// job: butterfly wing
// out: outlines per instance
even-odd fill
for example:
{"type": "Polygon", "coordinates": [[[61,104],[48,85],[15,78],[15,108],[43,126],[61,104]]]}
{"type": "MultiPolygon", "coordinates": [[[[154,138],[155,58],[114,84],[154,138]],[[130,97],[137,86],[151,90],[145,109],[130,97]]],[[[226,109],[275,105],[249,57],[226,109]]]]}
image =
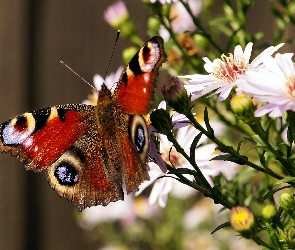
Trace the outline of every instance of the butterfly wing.
{"type": "Polygon", "coordinates": [[[148,169],[148,160],[150,149],[149,136],[148,131],[146,126],[146,122],[142,116],[138,115],[130,115],[129,120],[128,133],[118,133],[118,139],[122,148],[122,157],[124,166],[122,169],[122,178],[125,184],[126,189],[127,193],[133,192],[138,190],[139,185],[145,180],[149,180],[148,169]]]}
{"type": "Polygon", "coordinates": [[[113,100],[122,111],[129,114],[138,114],[142,115],[148,113],[152,103],[153,93],[158,75],[158,71],[163,62],[166,61],[166,55],[164,50],[163,39],[160,37],[153,37],[146,43],[143,46],[135,55],[129,63],[122,75],[114,92],[113,100]]]}
{"type": "Polygon", "coordinates": [[[80,211],[86,207],[100,204],[105,205],[112,201],[123,199],[121,176],[116,171],[106,168],[106,154],[101,137],[97,129],[95,117],[94,113],[95,107],[88,105],[78,104],[76,105],[63,105],[36,110],[16,117],[4,123],[0,127],[0,153],[9,152],[20,160],[26,167],[26,169],[38,172],[47,169],[47,175],[49,183],[57,192],[60,195],[75,203],[80,211]]]}

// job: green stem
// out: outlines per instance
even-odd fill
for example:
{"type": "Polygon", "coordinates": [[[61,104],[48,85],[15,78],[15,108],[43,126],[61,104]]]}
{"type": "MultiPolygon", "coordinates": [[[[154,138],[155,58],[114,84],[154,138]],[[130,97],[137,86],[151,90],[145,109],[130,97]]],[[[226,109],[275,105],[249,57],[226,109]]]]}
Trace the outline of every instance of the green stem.
{"type": "Polygon", "coordinates": [[[188,4],[186,3],[182,0],[180,0],[180,1],[186,9],[192,18],[193,21],[196,26],[202,34],[212,45],[219,53],[223,53],[223,51],[218,45],[212,38],[211,36],[200,23],[199,19],[195,17],[195,16],[192,12],[188,4]]]}
{"type": "Polygon", "coordinates": [[[233,204],[229,203],[228,201],[223,199],[218,189],[213,189],[204,176],[202,172],[199,168],[195,161],[192,161],[183,148],[179,145],[172,132],[170,132],[170,133],[166,135],[168,139],[173,145],[177,151],[178,152],[182,154],[194,168],[198,175],[198,178],[201,185],[201,187],[203,187],[207,190],[206,192],[202,191],[203,194],[205,194],[210,197],[216,202],[214,203],[218,203],[229,209],[231,209],[232,206],[233,208],[233,204]]]}
{"type": "Polygon", "coordinates": [[[255,123],[254,124],[253,129],[263,141],[269,152],[271,152],[289,174],[294,177],[295,176],[295,172],[292,165],[292,167],[288,167],[290,166],[290,162],[288,160],[281,156],[280,152],[271,145],[271,143],[269,143],[267,134],[266,133],[260,123],[258,119],[255,119],[255,123]]]}
{"type": "Polygon", "coordinates": [[[178,42],[178,41],[173,31],[169,25],[164,21],[162,15],[160,19],[161,23],[169,33],[170,34],[170,38],[174,41],[174,43],[178,48],[181,52],[183,59],[186,63],[186,65],[189,69],[194,71],[197,66],[192,63],[193,62],[193,58],[189,57],[185,51],[183,49],[178,42]]]}
{"type": "Polygon", "coordinates": [[[262,240],[261,238],[257,237],[253,237],[252,239],[256,244],[266,247],[268,249],[273,250],[277,250],[262,240]]]}
{"type": "Polygon", "coordinates": [[[188,112],[184,114],[190,121],[194,126],[197,129],[203,133],[208,138],[216,144],[217,144],[222,151],[228,153],[238,159],[245,165],[247,165],[257,170],[258,171],[265,173],[279,180],[283,179],[284,178],[270,169],[268,168],[266,169],[259,166],[247,160],[246,157],[242,157],[238,152],[231,147],[229,147],[225,145],[220,141],[212,134],[210,133],[205,129],[195,120],[194,115],[190,112],[188,112]]]}

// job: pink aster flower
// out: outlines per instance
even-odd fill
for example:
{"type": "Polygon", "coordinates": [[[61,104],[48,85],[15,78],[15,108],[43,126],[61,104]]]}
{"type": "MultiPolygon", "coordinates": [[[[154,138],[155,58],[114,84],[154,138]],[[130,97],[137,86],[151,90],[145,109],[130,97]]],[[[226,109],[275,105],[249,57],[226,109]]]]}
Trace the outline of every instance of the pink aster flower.
{"type": "Polygon", "coordinates": [[[117,2],[109,6],[104,13],[104,17],[105,21],[111,25],[111,26],[116,27],[116,28],[128,18],[129,14],[125,4],[123,1],[117,1],[117,2]]]}
{"type": "Polygon", "coordinates": [[[224,55],[217,59],[211,61],[206,57],[202,59],[205,61],[204,69],[210,74],[208,75],[198,74],[181,76],[184,78],[188,78],[189,79],[186,83],[185,87],[188,92],[192,94],[192,100],[196,99],[211,92],[214,94],[219,94],[218,100],[219,102],[225,100],[229,95],[233,87],[237,85],[237,81],[239,80],[240,76],[244,75],[250,71],[256,71],[266,66],[262,65],[262,59],[264,55],[271,55],[284,45],[280,44],[276,46],[272,46],[266,49],[260,54],[250,63],[249,61],[251,56],[252,49],[253,43],[248,43],[243,52],[241,45],[235,46],[234,54],[224,55]]]}
{"type": "Polygon", "coordinates": [[[267,104],[255,111],[254,115],[258,117],[269,113],[269,117],[278,117],[284,115],[282,114],[288,110],[295,111],[295,73],[294,64],[291,58],[293,54],[288,53],[286,54],[277,54],[274,58],[269,55],[263,55],[263,63],[266,67],[256,72],[248,72],[245,76],[241,77],[240,83],[238,85],[237,92],[245,92],[260,102],[266,102],[267,104]]]}

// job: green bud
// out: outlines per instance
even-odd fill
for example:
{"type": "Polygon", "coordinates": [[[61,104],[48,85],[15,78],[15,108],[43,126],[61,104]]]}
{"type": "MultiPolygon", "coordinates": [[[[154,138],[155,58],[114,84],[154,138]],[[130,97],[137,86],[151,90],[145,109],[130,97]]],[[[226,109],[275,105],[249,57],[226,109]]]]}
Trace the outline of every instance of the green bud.
{"type": "Polygon", "coordinates": [[[293,195],[292,195],[288,193],[284,193],[280,195],[279,199],[280,207],[287,211],[288,212],[293,211],[295,207],[295,203],[293,195]]]}
{"type": "Polygon", "coordinates": [[[270,221],[271,221],[274,216],[276,215],[277,211],[274,205],[270,204],[269,204],[265,206],[264,206],[262,210],[262,216],[265,220],[270,221]]]}
{"type": "Polygon", "coordinates": [[[170,115],[169,114],[166,110],[162,109],[157,109],[150,114],[150,119],[152,123],[152,126],[160,133],[165,135],[170,134],[173,127],[170,115]]]}
{"type": "Polygon", "coordinates": [[[162,15],[166,17],[169,17],[170,11],[170,4],[165,4],[163,5],[162,6],[162,15]]]}
{"type": "Polygon", "coordinates": [[[245,93],[241,93],[239,94],[235,94],[232,98],[230,103],[232,109],[237,116],[238,118],[247,123],[248,123],[254,119],[254,111],[255,109],[251,96],[245,93]]]}
{"type": "Polygon", "coordinates": [[[160,22],[158,18],[154,17],[150,17],[148,20],[148,30],[155,32],[158,32],[160,28],[160,22]]]}
{"type": "Polygon", "coordinates": [[[137,52],[139,50],[135,47],[129,47],[125,49],[124,50],[122,54],[123,59],[126,65],[127,64],[129,63],[127,62],[131,62],[130,61],[137,52]]]}
{"type": "Polygon", "coordinates": [[[120,30],[122,36],[126,38],[130,38],[135,35],[136,35],[136,27],[133,21],[129,17],[125,19],[124,22],[119,23],[115,28],[119,30],[120,30]]]}
{"type": "Polygon", "coordinates": [[[286,231],[284,231],[278,227],[277,228],[277,234],[278,240],[282,243],[286,243],[288,239],[287,236],[288,235],[284,232],[286,231]]]}
{"type": "Polygon", "coordinates": [[[190,98],[187,94],[186,90],[183,85],[177,77],[171,77],[167,84],[164,84],[161,90],[163,94],[164,98],[171,107],[176,111],[182,114],[184,114],[190,111],[191,107],[191,102],[190,98]]]}
{"type": "Polygon", "coordinates": [[[193,37],[195,44],[197,44],[199,48],[204,49],[202,50],[207,50],[209,48],[210,44],[208,40],[204,36],[199,34],[195,34],[193,37]]]}

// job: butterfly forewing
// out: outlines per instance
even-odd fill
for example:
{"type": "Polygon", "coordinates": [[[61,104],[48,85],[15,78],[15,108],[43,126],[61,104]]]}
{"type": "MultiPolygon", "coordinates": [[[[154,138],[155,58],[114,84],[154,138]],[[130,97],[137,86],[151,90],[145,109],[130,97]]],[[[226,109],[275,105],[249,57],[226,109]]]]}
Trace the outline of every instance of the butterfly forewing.
{"type": "Polygon", "coordinates": [[[160,37],[153,37],[138,51],[127,66],[121,77],[114,94],[114,100],[123,112],[131,114],[138,114],[143,115],[148,113],[151,105],[153,102],[153,93],[158,75],[158,71],[163,62],[166,60],[166,55],[164,50],[163,39],[160,37]]]}

